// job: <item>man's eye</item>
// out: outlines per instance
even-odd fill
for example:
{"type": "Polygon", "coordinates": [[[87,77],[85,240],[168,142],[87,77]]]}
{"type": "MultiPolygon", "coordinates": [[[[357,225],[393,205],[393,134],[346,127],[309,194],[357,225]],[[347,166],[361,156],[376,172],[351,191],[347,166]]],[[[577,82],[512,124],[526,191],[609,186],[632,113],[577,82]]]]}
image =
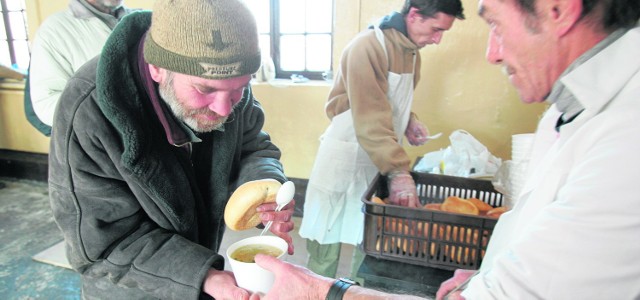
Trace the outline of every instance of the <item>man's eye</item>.
{"type": "Polygon", "coordinates": [[[203,95],[212,93],[214,91],[211,89],[205,88],[205,89],[197,87],[195,87],[196,91],[201,94],[203,94],[203,95]]]}

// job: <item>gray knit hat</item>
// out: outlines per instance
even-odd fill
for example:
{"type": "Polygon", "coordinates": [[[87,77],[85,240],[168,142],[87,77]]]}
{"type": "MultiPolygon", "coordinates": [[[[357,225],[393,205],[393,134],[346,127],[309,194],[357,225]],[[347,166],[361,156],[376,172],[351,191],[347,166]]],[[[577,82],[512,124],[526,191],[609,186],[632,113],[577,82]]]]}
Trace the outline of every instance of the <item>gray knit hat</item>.
{"type": "Polygon", "coordinates": [[[251,11],[239,0],[156,0],[152,13],[152,23],[144,45],[144,57],[147,63],[175,72],[210,79],[225,79],[255,73],[260,66],[261,60],[256,23],[251,11]]]}

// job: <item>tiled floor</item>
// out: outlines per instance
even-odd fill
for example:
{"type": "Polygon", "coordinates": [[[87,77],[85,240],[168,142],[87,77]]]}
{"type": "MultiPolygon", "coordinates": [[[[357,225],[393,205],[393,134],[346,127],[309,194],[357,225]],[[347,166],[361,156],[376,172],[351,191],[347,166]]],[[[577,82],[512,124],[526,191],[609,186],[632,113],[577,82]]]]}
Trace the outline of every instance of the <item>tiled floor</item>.
{"type": "MultiPolygon", "coordinates": [[[[51,216],[48,200],[46,183],[37,181],[21,180],[0,177],[0,293],[2,299],[79,299],[79,275],[72,271],[61,267],[34,261],[33,256],[55,245],[61,241],[62,237],[51,216]]],[[[287,261],[298,264],[306,265],[307,255],[304,240],[298,236],[297,230],[293,232],[295,254],[286,258],[287,261]]],[[[239,232],[227,230],[220,250],[221,254],[234,242],[248,236],[258,235],[260,231],[256,229],[239,232]]],[[[348,276],[350,260],[353,247],[346,245],[343,249],[337,276],[348,276]]],[[[298,229],[301,218],[294,218],[298,229]]],[[[226,269],[230,269],[227,263],[226,269]]]]}

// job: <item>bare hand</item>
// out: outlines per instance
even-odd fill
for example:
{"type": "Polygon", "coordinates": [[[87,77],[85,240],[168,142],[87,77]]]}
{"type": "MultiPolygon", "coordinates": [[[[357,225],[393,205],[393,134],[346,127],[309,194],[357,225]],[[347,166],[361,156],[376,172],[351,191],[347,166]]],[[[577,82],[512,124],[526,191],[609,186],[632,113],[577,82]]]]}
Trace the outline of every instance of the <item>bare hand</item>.
{"type": "Polygon", "coordinates": [[[293,240],[289,233],[295,228],[292,218],[295,206],[295,200],[293,200],[288,204],[279,212],[275,212],[277,205],[275,202],[271,203],[266,203],[258,206],[257,210],[260,214],[263,225],[270,221],[273,221],[270,231],[275,235],[285,240],[288,244],[288,254],[291,255],[294,253],[293,240]]]}
{"type": "Polygon", "coordinates": [[[214,269],[210,269],[203,283],[203,291],[216,299],[237,299],[248,300],[250,295],[248,291],[238,287],[233,273],[228,271],[219,271],[214,269]]]}
{"type": "Polygon", "coordinates": [[[284,262],[278,259],[268,255],[258,254],[255,258],[256,263],[263,268],[274,273],[275,277],[274,283],[267,295],[261,295],[255,294],[251,296],[250,300],[256,300],[261,299],[265,300],[308,299],[323,299],[327,296],[328,291],[334,280],[329,278],[318,275],[303,267],[284,262]]]}
{"type": "Polygon", "coordinates": [[[464,283],[468,278],[474,275],[476,271],[474,270],[456,269],[453,277],[445,281],[441,284],[439,289],[436,294],[436,300],[459,300],[465,298],[460,295],[463,289],[461,289],[447,296],[448,293],[456,288],[460,285],[464,283]],[[448,296],[445,298],[443,297],[448,296]]]}

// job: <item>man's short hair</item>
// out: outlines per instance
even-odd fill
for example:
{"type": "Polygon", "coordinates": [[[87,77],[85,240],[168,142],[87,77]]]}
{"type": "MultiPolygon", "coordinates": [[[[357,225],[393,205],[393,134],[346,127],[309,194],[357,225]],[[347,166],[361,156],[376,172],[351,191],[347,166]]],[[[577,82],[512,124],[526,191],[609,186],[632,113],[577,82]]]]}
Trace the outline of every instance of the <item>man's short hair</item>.
{"type": "MultiPolygon", "coordinates": [[[[620,28],[630,28],[635,26],[640,18],[640,0],[582,0],[582,8],[581,18],[589,18],[607,32],[611,32],[620,28]]],[[[522,10],[524,12],[534,17],[536,16],[536,0],[514,0],[522,10]]]]}
{"type": "Polygon", "coordinates": [[[463,8],[462,4],[460,0],[405,0],[404,6],[401,11],[401,14],[406,15],[408,14],[411,8],[417,8],[420,14],[426,17],[433,17],[440,12],[453,16],[458,19],[463,20],[465,19],[463,8]]]}

